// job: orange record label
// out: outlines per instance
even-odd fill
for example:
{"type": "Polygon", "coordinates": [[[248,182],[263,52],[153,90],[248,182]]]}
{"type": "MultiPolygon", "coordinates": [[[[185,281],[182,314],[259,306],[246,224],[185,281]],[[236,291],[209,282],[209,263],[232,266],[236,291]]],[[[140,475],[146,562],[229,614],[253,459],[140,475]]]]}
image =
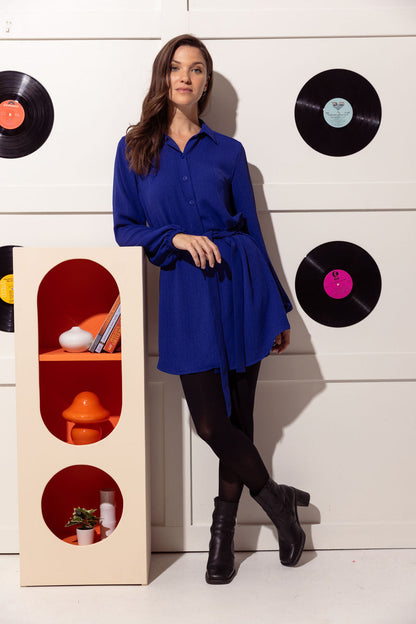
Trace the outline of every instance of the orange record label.
{"type": "Polygon", "coordinates": [[[13,274],[9,274],[0,279],[0,299],[4,301],[9,304],[13,304],[14,302],[13,274]]]}
{"type": "Polygon", "coordinates": [[[0,103],[0,124],[3,128],[11,130],[20,127],[24,120],[25,116],[25,112],[23,107],[18,101],[14,100],[5,100],[0,103]]]}

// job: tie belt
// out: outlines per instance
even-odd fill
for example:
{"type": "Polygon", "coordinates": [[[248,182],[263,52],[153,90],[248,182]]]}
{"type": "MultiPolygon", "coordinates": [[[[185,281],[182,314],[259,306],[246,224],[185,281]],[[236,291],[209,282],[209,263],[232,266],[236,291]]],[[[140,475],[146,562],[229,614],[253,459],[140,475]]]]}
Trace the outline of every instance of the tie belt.
{"type": "MultiPolygon", "coordinates": [[[[244,331],[244,314],[242,293],[244,285],[242,257],[242,251],[243,240],[239,235],[245,224],[241,219],[231,230],[212,230],[204,234],[211,240],[227,239],[231,249],[232,284],[233,296],[233,317],[234,339],[235,367],[237,372],[245,372],[246,366],[244,331]]],[[[229,373],[230,369],[222,321],[219,276],[219,272],[215,271],[214,276],[207,274],[208,284],[214,319],[215,332],[217,341],[220,364],[219,368],[228,417],[230,417],[232,407],[229,383],[229,373]]]]}

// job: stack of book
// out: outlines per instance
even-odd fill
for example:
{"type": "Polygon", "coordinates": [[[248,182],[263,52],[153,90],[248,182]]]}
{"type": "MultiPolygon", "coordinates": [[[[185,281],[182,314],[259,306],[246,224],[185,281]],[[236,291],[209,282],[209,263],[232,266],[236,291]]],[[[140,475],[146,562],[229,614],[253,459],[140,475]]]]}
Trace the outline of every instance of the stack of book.
{"type": "Polygon", "coordinates": [[[99,353],[103,351],[109,353],[113,353],[121,341],[121,315],[120,296],[119,294],[107,315],[89,349],[90,352],[99,353]]]}

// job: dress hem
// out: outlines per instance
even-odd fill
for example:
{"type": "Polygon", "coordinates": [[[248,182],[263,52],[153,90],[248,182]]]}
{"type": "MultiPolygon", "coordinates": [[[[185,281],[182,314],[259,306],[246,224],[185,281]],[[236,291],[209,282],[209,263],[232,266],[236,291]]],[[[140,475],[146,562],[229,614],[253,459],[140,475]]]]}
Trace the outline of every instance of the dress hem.
{"type": "MultiPolygon", "coordinates": [[[[157,363],[157,369],[165,373],[175,375],[179,375],[190,374],[209,371],[214,370],[220,374],[220,366],[216,365],[205,367],[189,370],[182,370],[179,372],[171,370],[167,370],[164,366],[163,368],[157,363]]],[[[245,364],[245,369],[261,361],[271,354],[271,348],[267,353],[245,364]]],[[[229,372],[237,370],[235,368],[230,368],[229,372]]]]}

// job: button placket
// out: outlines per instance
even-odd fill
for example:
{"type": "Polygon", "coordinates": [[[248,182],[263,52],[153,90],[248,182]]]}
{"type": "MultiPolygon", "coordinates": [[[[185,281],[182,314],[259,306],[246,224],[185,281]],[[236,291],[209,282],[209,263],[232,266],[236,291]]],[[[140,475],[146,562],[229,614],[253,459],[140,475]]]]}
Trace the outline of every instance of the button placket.
{"type": "Polygon", "coordinates": [[[184,200],[184,206],[186,207],[193,233],[203,233],[203,224],[199,212],[197,202],[192,183],[192,179],[189,167],[188,156],[185,156],[180,162],[179,178],[182,189],[184,200]]]}
{"type": "Polygon", "coordinates": [[[185,199],[187,204],[191,206],[195,206],[195,199],[193,191],[189,172],[188,167],[187,159],[186,158],[182,160],[181,167],[182,171],[181,172],[182,186],[185,199]]]}

